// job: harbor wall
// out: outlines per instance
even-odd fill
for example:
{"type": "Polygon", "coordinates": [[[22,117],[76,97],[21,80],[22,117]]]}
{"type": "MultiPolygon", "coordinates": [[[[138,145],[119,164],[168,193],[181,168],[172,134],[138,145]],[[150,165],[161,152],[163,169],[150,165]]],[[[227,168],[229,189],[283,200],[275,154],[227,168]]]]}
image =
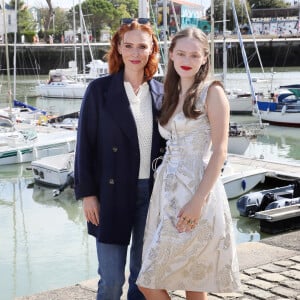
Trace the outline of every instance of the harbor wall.
{"type": "MultiPolygon", "coordinates": [[[[79,71],[82,71],[82,61],[84,57],[86,64],[92,60],[91,52],[94,59],[104,59],[104,55],[109,50],[109,43],[92,43],[89,45],[84,45],[84,47],[77,43],[75,50],[75,45],[69,44],[20,44],[16,45],[16,60],[17,74],[23,75],[48,74],[50,69],[61,68],[67,68],[69,60],[74,60],[74,53],[76,53],[79,71]],[[82,56],[82,48],[86,55],[82,56]]],[[[243,43],[248,59],[250,68],[260,67],[260,62],[256,52],[255,41],[264,68],[279,67],[291,67],[300,66],[300,38],[288,39],[266,39],[245,39],[243,43]]],[[[239,41],[234,38],[226,39],[228,68],[243,68],[244,65],[241,53],[241,49],[239,41]]],[[[223,41],[221,38],[214,41],[215,53],[215,68],[222,68],[223,64],[223,41]]],[[[5,45],[0,43],[0,74],[5,74],[7,69],[6,64],[5,45]]],[[[8,45],[11,74],[13,69],[13,61],[14,45],[8,45]]]]}

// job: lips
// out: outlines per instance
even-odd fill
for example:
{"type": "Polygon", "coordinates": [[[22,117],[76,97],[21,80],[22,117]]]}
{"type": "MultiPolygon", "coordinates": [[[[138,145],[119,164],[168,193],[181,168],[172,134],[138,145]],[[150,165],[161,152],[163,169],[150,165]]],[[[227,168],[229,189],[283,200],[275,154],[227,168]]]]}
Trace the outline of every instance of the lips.
{"type": "Polygon", "coordinates": [[[187,66],[181,66],[181,69],[187,71],[193,69],[191,67],[187,66]]]}
{"type": "Polygon", "coordinates": [[[140,60],[131,60],[130,62],[133,64],[139,64],[140,62],[140,60]]]}

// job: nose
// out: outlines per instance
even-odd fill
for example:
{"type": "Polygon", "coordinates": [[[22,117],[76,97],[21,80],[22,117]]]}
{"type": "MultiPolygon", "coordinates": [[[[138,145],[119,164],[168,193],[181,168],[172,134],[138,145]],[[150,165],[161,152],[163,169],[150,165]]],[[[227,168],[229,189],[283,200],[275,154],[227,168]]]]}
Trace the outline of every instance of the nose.
{"type": "Polygon", "coordinates": [[[132,55],[136,57],[139,55],[139,49],[137,48],[132,48],[132,55]]]}

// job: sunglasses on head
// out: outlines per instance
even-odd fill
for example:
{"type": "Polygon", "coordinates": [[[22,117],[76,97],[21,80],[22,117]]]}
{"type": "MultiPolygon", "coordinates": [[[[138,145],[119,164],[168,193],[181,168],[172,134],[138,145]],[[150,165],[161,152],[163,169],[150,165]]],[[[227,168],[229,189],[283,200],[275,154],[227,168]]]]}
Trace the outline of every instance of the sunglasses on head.
{"type": "Polygon", "coordinates": [[[124,18],[122,19],[121,20],[121,25],[128,25],[135,21],[140,24],[148,24],[150,22],[149,18],[124,18]]]}

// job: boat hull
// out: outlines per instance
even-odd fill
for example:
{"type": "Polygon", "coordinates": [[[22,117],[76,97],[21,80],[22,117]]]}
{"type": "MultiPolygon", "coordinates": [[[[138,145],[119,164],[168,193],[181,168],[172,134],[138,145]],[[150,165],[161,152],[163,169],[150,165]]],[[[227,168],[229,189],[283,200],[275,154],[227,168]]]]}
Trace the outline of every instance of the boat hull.
{"type": "Polygon", "coordinates": [[[31,165],[34,178],[34,181],[39,184],[52,187],[58,187],[66,183],[68,175],[73,171],[74,167],[74,151],[73,153],[63,154],[56,155],[39,159],[34,161],[32,161],[31,165]]]}
{"type": "Polygon", "coordinates": [[[76,143],[76,131],[72,130],[61,129],[51,128],[50,132],[46,127],[44,132],[38,132],[35,140],[25,142],[23,141],[15,145],[7,144],[0,147],[0,165],[6,165],[13,164],[30,162],[38,159],[44,157],[65,153],[69,153],[75,151],[76,143]]]}
{"type": "Polygon", "coordinates": [[[271,124],[277,125],[281,125],[291,127],[300,127],[300,111],[296,113],[285,113],[284,116],[281,112],[261,111],[260,110],[261,119],[271,124]]]}
{"type": "Polygon", "coordinates": [[[236,198],[244,194],[249,192],[251,190],[257,185],[265,180],[266,170],[262,169],[256,169],[254,170],[250,170],[234,172],[233,174],[227,175],[222,175],[222,180],[228,199],[231,199],[236,198]]]}
{"type": "Polygon", "coordinates": [[[40,84],[40,85],[36,87],[37,94],[43,97],[52,98],[61,98],[78,99],[82,99],[84,95],[85,91],[87,87],[87,84],[82,83],[66,84],[53,83],[49,84],[40,84]]]}

